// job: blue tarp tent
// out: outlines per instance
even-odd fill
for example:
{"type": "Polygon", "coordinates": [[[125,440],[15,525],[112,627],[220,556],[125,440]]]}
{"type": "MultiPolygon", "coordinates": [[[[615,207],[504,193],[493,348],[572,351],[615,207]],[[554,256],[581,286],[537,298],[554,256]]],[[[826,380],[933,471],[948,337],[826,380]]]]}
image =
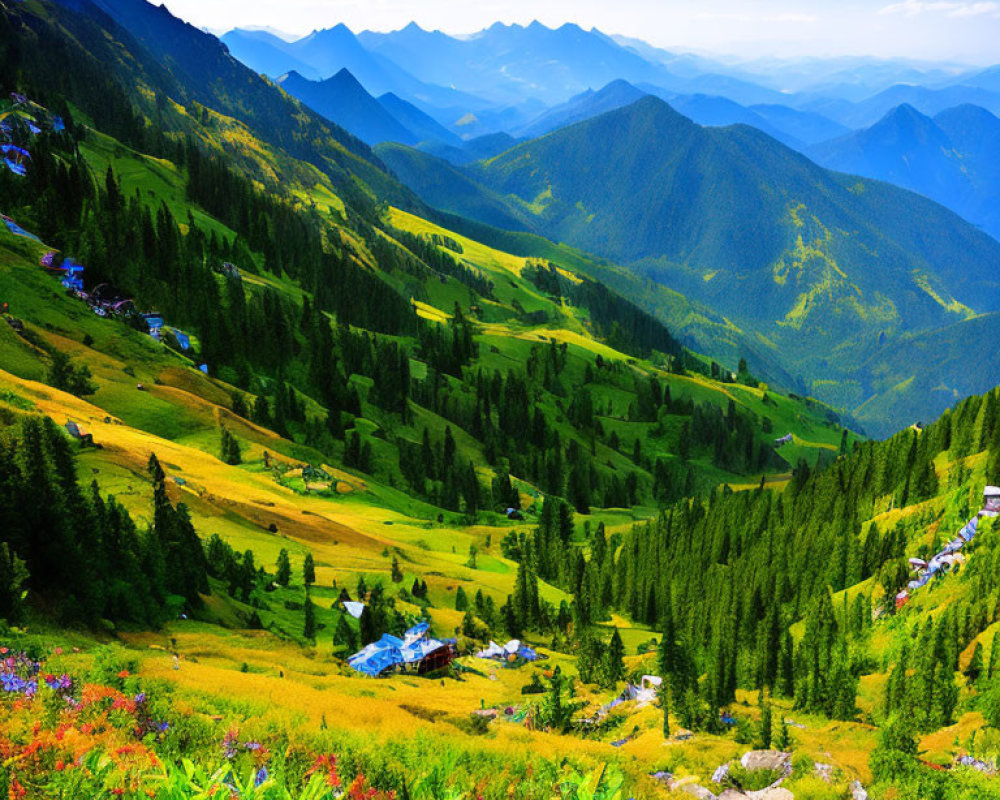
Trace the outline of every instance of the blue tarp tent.
{"type": "Polygon", "coordinates": [[[420,639],[402,647],[401,652],[402,663],[416,663],[424,659],[428,655],[436,650],[445,646],[443,642],[433,639],[420,639]]]}
{"type": "Polygon", "coordinates": [[[179,329],[171,328],[171,330],[180,348],[185,351],[191,349],[191,344],[189,335],[179,329]]]}
{"type": "Polygon", "coordinates": [[[31,239],[35,241],[40,241],[38,237],[22,228],[12,219],[8,217],[0,215],[8,230],[15,235],[31,239]]]}
{"type": "Polygon", "coordinates": [[[421,622],[407,630],[404,634],[404,640],[408,643],[419,639],[425,635],[429,629],[430,626],[428,622],[421,622]]]}
{"type": "Polygon", "coordinates": [[[387,669],[396,664],[403,663],[401,649],[404,645],[403,640],[389,634],[384,634],[379,640],[368,645],[360,651],[349,658],[348,662],[351,667],[358,671],[370,676],[376,676],[387,669]]]}

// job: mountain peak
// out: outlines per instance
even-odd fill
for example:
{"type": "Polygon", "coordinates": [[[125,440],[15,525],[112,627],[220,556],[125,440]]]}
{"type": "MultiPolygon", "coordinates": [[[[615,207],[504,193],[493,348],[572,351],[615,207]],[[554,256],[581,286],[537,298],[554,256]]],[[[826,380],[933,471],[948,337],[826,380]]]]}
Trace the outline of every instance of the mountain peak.
{"type": "Polygon", "coordinates": [[[933,120],[908,103],[903,103],[891,109],[873,128],[900,128],[908,130],[921,130],[930,128],[934,126],[933,120]]]}
{"type": "Polygon", "coordinates": [[[363,86],[353,73],[347,67],[343,67],[332,76],[326,79],[323,83],[337,85],[344,88],[360,89],[363,92],[367,93],[363,86]]]}

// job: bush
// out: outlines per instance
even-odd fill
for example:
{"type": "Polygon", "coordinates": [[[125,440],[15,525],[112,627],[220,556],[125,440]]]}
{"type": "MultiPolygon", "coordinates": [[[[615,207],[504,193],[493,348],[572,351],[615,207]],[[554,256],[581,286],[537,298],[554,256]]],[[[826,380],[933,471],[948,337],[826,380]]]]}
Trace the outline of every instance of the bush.
{"type": "Polygon", "coordinates": [[[94,661],[88,676],[91,682],[118,687],[122,685],[124,679],[136,671],[139,661],[119,645],[107,645],[99,648],[95,651],[94,661]]]}
{"type": "Polygon", "coordinates": [[[815,775],[807,775],[783,785],[790,790],[797,800],[840,800],[843,796],[842,791],[815,775]]]}
{"type": "Polygon", "coordinates": [[[730,764],[728,781],[744,792],[761,790],[769,786],[782,777],[782,771],[769,769],[749,770],[745,769],[740,762],[736,761],[730,764]]]}

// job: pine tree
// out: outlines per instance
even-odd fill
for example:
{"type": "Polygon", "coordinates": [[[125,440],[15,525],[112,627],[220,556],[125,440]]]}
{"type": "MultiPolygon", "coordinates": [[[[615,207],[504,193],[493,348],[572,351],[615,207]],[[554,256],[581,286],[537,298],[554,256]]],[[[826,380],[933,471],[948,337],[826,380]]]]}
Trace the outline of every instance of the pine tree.
{"type": "Polygon", "coordinates": [[[315,612],[315,608],[311,598],[311,593],[307,586],[305,598],[304,623],[303,635],[305,639],[312,641],[315,637],[316,627],[315,612]]]}
{"type": "Polygon", "coordinates": [[[377,640],[379,636],[376,626],[374,616],[370,607],[365,606],[359,619],[359,636],[361,647],[365,646],[377,640]]]}
{"type": "Polygon", "coordinates": [[[399,564],[398,558],[394,555],[392,559],[391,568],[391,579],[393,583],[398,583],[403,582],[404,576],[399,564]]]}
{"type": "Polygon", "coordinates": [[[469,607],[467,596],[462,586],[459,586],[456,592],[455,601],[455,611],[466,611],[469,607]]]}
{"type": "Polygon", "coordinates": [[[303,564],[303,581],[306,586],[309,586],[315,583],[316,579],[314,560],[311,552],[307,552],[303,564]]]}
{"type": "Polygon", "coordinates": [[[760,749],[770,749],[772,738],[772,712],[770,703],[761,691],[759,698],[760,718],[759,739],[760,749]]]}
{"type": "Polygon", "coordinates": [[[669,719],[670,707],[670,694],[668,680],[664,677],[658,691],[658,695],[661,703],[662,719],[662,732],[664,739],[669,739],[671,734],[669,719]]]}
{"type": "Polygon", "coordinates": [[[276,568],[275,582],[282,586],[288,587],[291,577],[291,567],[288,550],[283,547],[279,553],[276,568]]]}
{"type": "Polygon", "coordinates": [[[975,683],[983,671],[983,661],[981,644],[977,641],[969,663],[964,671],[964,674],[970,683],[975,683]]]}
{"type": "Polygon", "coordinates": [[[604,656],[602,674],[602,684],[608,687],[613,687],[619,681],[625,678],[624,654],[624,647],[618,630],[615,626],[604,656]]]}
{"type": "Polygon", "coordinates": [[[241,448],[235,436],[225,426],[221,426],[220,457],[223,462],[229,465],[238,465],[242,463],[241,448]]]}
{"type": "Polygon", "coordinates": [[[779,718],[780,723],[777,737],[774,742],[774,745],[777,750],[784,752],[789,752],[792,748],[792,742],[788,727],[782,714],[779,718]]]}

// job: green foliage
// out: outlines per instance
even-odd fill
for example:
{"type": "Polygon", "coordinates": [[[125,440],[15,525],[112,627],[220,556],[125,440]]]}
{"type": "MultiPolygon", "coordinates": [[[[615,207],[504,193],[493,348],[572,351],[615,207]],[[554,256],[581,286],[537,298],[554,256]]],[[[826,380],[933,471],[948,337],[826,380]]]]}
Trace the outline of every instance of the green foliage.
{"type": "Polygon", "coordinates": [[[288,586],[291,578],[291,565],[289,555],[286,548],[282,548],[279,552],[276,568],[275,582],[282,586],[288,586]]]}
{"type": "Polygon", "coordinates": [[[220,457],[223,462],[230,465],[238,465],[242,463],[241,448],[235,436],[224,426],[221,428],[220,441],[220,457]]]}
{"type": "Polygon", "coordinates": [[[75,365],[66,354],[58,350],[52,350],[51,355],[51,363],[45,380],[56,388],[78,396],[92,395],[97,390],[97,386],[93,383],[91,373],[87,365],[75,365]]]}

